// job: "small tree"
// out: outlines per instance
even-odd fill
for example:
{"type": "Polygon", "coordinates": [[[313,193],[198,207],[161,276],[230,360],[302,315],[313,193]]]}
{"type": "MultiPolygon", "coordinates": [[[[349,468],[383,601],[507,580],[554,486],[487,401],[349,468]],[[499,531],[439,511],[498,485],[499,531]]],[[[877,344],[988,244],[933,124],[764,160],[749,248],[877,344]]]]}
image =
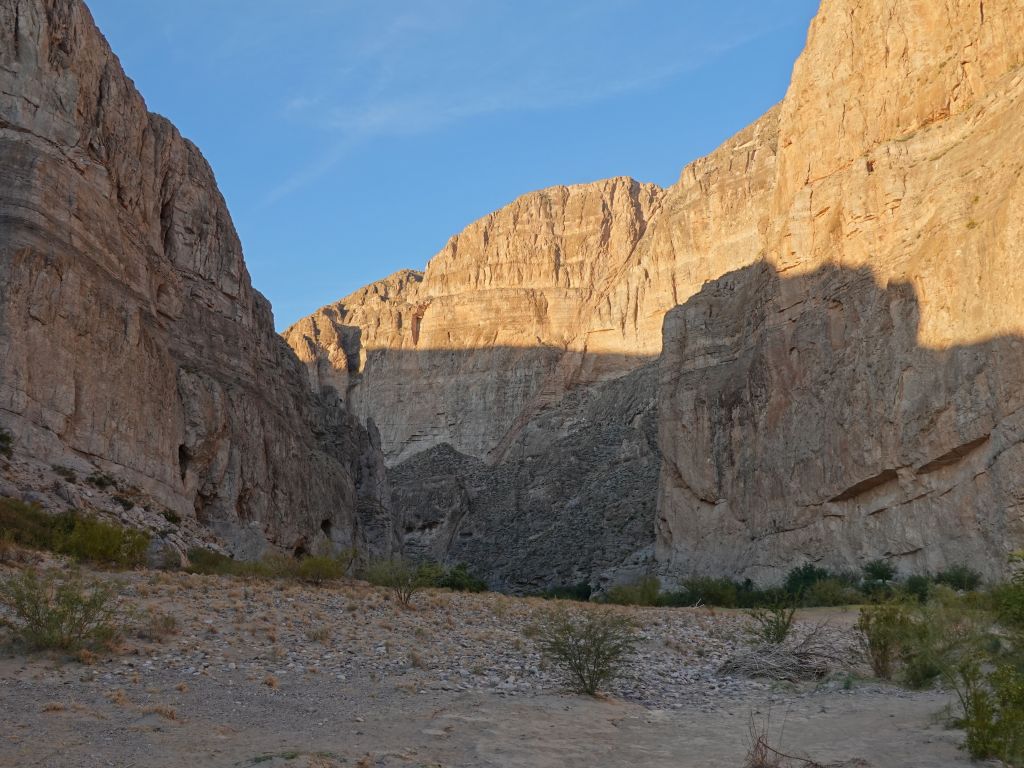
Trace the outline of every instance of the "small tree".
{"type": "Polygon", "coordinates": [[[558,667],[568,687],[575,692],[594,696],[599,689],[620,675],[623,661],[633,652],[637,641],[631,622],[610,612],[594,610],[575,616],[564,610],[554,610],[541,621],[536,641],[541,653],[558,667]]]}
{"type": "Polygon", "coordinates": [[[429,564],[417,565],[402,558],[392,558],[371,563],[366,570],[364,576],[371,584],[392,588],[400,604],[409,607],[415,594],[423,588],[435,586],[439,577],[437,565],[429,564]]]}
{"type": "Polygon", "coordinates": [[[124,633],[126,618],[119,601],[119,590],[114,586],[97,582],[87,582],[78,577],[57,578],[51,575],[40,577],[30,570],[19,575],[9,576],[0,581],[0,605],[6,606],[14,616],[13,627],[18,637],[32,650],[51,649],[73,651],[83,648],[103,648],[113,643],[124,633]]]}
{"type": "Polygon", "coordinates": [[[887,583],[891,581],[895,578],[896,572],[895,567],[888,561],[881,559],[877,559],[866,563],[863,567],[863,572],[865,580],[875,582],[887,583]]]}

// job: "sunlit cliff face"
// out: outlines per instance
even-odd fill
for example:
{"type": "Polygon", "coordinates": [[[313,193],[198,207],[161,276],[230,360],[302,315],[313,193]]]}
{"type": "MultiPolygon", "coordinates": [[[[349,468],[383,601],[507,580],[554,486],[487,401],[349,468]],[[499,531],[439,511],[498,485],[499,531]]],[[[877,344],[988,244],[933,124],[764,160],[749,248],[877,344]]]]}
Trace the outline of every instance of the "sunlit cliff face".
{"type": "Polygon", "coordinates": [[[1015,0],[985,1],[833,0],[816,17],[785,101],[709,155],[686,166],[677,184],[665,190],[623,178],[531,193],[466,228],[430,261],[424,273],[401,273],[364,289],[296,324],[284,334],[307,365],[314,388],[328,383],[348,393],[356,412],[381,424],[385,449],[392,459],[446,440],[476,457],[488,457],[515,424],[575,386],[624,374],[661,353],[664,314],[698,293],[707,281],[762,260],[790,278],[827,266],[871,269],[880,285],[908,282],[915,290],[920,312],[918,345],[938,350],[1024,332],[1024,270],[1020,270],[1024,223],[1024,8],[1015,0]]]}

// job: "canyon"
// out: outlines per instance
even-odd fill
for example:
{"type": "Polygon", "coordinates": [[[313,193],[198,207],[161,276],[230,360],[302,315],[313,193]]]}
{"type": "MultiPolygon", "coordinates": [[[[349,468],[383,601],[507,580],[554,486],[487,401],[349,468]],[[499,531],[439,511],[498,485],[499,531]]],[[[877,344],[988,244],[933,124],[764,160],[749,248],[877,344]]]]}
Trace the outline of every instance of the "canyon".
{"type": "Polygon", "coordinates": [[[15,439],[0,491],[52,506],[90,506],[118,515],[118,503],[184,554],[188,542],[164,524],[175,517],[215,535],[221,548],[240,558],[354,547],[370,558],[402,551],[414,558],[467,564],[496,588],[521,592],[582,583],[598,588],[651,573],[670,584],[701,574],[775,583],[795,565],[813,563],[843,572],[882,557],[907,574],[968,562],[989,578],[1004,576],[1008,554],[1024,544],[1024,9],[1016,0],[823,0],[783,101],[664,188],[624,177],[532,192],[465,228],[419,271],[402,270],[275,332],[270,305],[251,284],[228,208],[200,151],[163,118],[150,113],[80,0],[0,0],[0,425],[15,439]],[[68,472],[112,477],[122,501],[99,494],[85,498],[62,479],[68,472]]]}
{"type": "Polygon", "coordinates": [[[394,539],[382,457],[373,436],[333,396],[310,393],[297,360],[275,332],[269,303],[252,287],[228,210],[204,157],[165,119],[150,112],[79,0],[1,0],[0,13],[0,283],[0,424],[14,436],[14,485],[36,482],[28,498],[75,506],[87,500],[49,469],[110,478],[126,498],[137,500],[137,517],[153,516],[164,529],[173,518],[196,521],[212,530],[238,556],[255,558],[271,547],[302,552],[324,545],[390,552],[394,539]]]}
{"type": "Polygon", "coordinates": [[[850,571],[883,557],[908,574],[969,562],[990,577],[1004,575],[1007,555],[1024,544],[1023,278],[1020,271],[1024,165],[1024,8],[1013,1],[824,0],[783,102],[710,155],[688,165],[667,190],[623,178],[533,192],[464,229],[420,271],[395,274],[303,319],[283,334],[307,369],[312,392],[335,390],[362,421],[379,429],[404,542],[411,552],[472,565],[498,587],[519,590],[586,581],[596,586],[650,572],[670,582],[696,575],[720,575],[771,583],[804,562],[850,571]]]}

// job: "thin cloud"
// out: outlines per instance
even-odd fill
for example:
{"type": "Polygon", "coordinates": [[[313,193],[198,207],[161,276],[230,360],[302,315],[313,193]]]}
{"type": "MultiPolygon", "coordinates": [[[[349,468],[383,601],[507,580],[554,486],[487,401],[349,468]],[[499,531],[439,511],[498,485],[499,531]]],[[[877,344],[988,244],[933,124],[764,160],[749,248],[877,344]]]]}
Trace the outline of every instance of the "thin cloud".
{"type": "Polygon", "coordinates": [[[697,70],[724,54],[776,30],[773,26],[732,30],[723,38],[706,40],[702,48],[670,52],[675,61],[653,65],[645,55],[598,57],[589,47],[565,51],[563,56],[552,56],[553,41],[518,38],[477,65],[453,61],[458,54],[444,48],[450,37],[458,37],[467,15],[431,12],[405,14],[391,21],[372,41],[346,57],[346,79],[364,84],[363,91],[332,99],[295,97],[286,106],[286,112],[300,113],[329,137],[326,148],[312,161],[267,193],[263,206],[272,205],[330,172],[360,144],[374,139],[417,135],[439,131],[461,122],[496,114],[564,109],[605,101],[639,91],[659,88],[685,72],[697,70]],[[609,67],[618,75],[607,76],[609,67]]]}

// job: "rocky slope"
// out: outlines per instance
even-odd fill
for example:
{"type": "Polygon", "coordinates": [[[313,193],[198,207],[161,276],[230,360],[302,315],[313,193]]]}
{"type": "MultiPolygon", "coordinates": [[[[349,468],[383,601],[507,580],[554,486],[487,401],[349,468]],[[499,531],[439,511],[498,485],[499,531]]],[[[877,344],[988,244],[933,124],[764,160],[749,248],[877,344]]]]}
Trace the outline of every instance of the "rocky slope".
{"type": "MultiPolygon", "coordinates": [[[[620,510],[624,495],[614,484],[595,496],[582,476],[614,472],[631,439],[599,429],[620,423],[618,404],[582,413],[562,398],[604,403],[590,388],[639,369],[661,353],[655,396],[635,411],[657,420],[661,464],[656,514],[658,568],[670,580],[694,573],[748,575],[767,581],[805,560],[854,569],[867,558],[890,557],[904,570],[934,568],[968,560],[993,576],[1002,570],[1005,552],[1024,543],[1020,420],[1024,289],[1021,264],[1024,203],[1024,8],[1015,0],[823,0],[784,102],[711,155],[688,166],[675,186],[663,191],[623,179],[532,193],[466,229],[420,273],[395,275],[305,319],[285,335],[307,366],[314,389],[330,383],[347,392],[355,412],[380,424],[412,548],[471,561],[507,581],[535,582],[552,553],[605,549],[633,555],[650,541],[620,510]],[[474,503],[492,509],[492,541],[476,555],[458,536],[477,541],[481,529],[465,522],[474,503]],[[564,464],[560,444],[569,434],[601,456],[577,471],[564,464]],[[573,521],[580,503],[589,508],[585,529],[559,533],[550,521],[573,521]],[[550,414],[575,413],[553,434],[539,427],[550,414]],[[531,552],[509,567],[507,542],[519,542],[531,552]]],[[[590,576],[609,570],[603,559],[590,576]]]]}
{"type": "Polygon", "coordinates": [[[307,549],[326,537],[339,546],[353,543],[388,550],[392,538],[381,456],[372,438],[333,396],[310,393],[298,361],[274,331],[269,303],[251,286],[235,231],[210,169],[198,150],[166,120],[150,113],[79,0],[0,0],[0,280],[0,423],[15,435],[16,460],[106,472],[178,515],[193,517],[215,529],[238,554],[255,555],[269,543],[291,550],[307,549]]]}

